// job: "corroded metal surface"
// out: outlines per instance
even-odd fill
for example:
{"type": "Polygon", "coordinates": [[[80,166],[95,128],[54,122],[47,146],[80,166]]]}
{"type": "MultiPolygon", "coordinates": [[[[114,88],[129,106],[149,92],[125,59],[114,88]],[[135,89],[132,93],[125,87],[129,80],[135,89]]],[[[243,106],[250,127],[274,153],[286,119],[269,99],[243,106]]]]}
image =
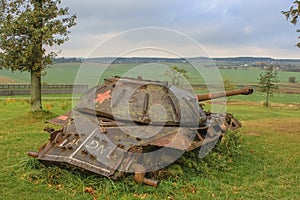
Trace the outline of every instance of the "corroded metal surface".
{"type": "MultiPolygon", "coordinates": [[[[203,111],[198,101],[205,100],[209,97],[224,96],[224,93],[196,96],[191,92],[163,82],[128,78],[113,78],[106,79],[105,83],[89,90],[80,100],[75,108],[70,112],[48,121],[50,123],[63,125],[62,130],[46,129],[50,134],[50,140],[36,152],[30,152],[30,156],[34,157],[46,164],[54,164],[72,166],[106,176],[116,178],[120,173],[136,173],[135,179],[139,182],[143,182],[155,185],[157,182],[144,178],[145,172],[153,171],[164,167],[173,162],[185,152],[198,148],[202,145],[216,141],[224,134],[227,129],[233,130],[242,126],[231,114],[216,114],[203,111]],[[138,169],[143,169],[143,173],[139,172],[138,169]]],[[[228,95],[252,94],[251,88],[228,92],[228,95]]]]}

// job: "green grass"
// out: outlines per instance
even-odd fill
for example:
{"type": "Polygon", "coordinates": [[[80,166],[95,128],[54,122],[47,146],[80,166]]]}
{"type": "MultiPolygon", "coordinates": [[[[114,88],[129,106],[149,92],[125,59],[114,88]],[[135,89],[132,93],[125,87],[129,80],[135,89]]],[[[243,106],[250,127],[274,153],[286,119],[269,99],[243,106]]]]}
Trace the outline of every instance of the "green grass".
{"type": "MultiPolygon", "coordinates": [[[[240,105],[242,106],[236,105],[227,105],[227,112],[233,113],[238,119],[243,121],[246,120],[258,120],[272,118],[278,119],[293,118],[299,118],[300,107],[295,108],[291,108],[282,106],[276,107],[266,108],[261,105],[260,106],[248,105],[240,105]]],[[[259,125],[262,122],[258,122],[259,125]]],[[[276,123],[277,120],[273,122],[276,123]]]]}
{"type": "MultiPolygon", "coordinates": [[[[290,94],[278,93],[274,93],[273,96],[270,97],[270,102],[276,103],[291,104],[300,104],[300,94],[290,94]]],[[[266,98],[266,94],[264,93],[259,92],[255,91],[252,95],[242,95],[230,97],[229,100],[236,101],[257,102],[265,102],[266,98]]]]}
{"type": "MultiPolygon", "coordinates": [[[[51,68],[47,68],[46,71],[47,72],[46,76],[42,76],[42,82],[46,82],[50,84],[72,84],[73,82],[80,65],[79,63],[67,63],[65,64],[54,64],[51,68]]],[[[12,72],[8,70],[0,70],[0,75],[8,77],[8,78],[13,79],[21,83],[29,83],[30,81],[30,74],[27,72],[23,72],[21,73],[17,71],[16,72],[12,72]]]]}
{"type": "MultiPolygon", "coordinates": [[[[208,167],[205,174],[192,171],[185,170],[183,175],[162,180],[158,188],[133,183],[131,176],[118,181],[114,181],[98,176],[87,176],[75,171],[70,171],[54,167],[47,169],[43,168],[37,169],[27,169],[21,166],[25,159],[29,162],[26,153],[30,150],[35,150],[48,140],[49,135],[42,131],[45,126],[44,121],[52,117],[51,113],[28,114],[29,104],[23,100],[10,100],[6,101],[0,101],[0,192],[0,199],[91,199],[95,198],[100,199],[300,199],[300,154],[299,149],[300,137],[299,126],[300,122],[298,109],[286,107],[276,107],[269,109],[253,105],[228,105],[227,110],[234,113],[244,124],[240,132],[242,136],[240,155],[228,161],[226,170],[218,170],[214,166],[208,167]],[[84,192],[87,187],[92,188],[92,193],[84,192]]],[[[44,104],[51,104],[50,111],[56,115],[66,112],[63,108],[61,100],[45,100],[44,104]]],[[[35,166],[35,162],[29,164],[35,166]]]]}
{"type": "MultiPolygon", "coordinates": [[[[261,70],[257,69],[242,70],[238,69],[239,70],[229,69],[220,69],[223,79],[227,79],[232,80],[233,83],[257,83],[258,81],[257,79],[259,75],[261,72],[261,70]]],[[[278,71],[278,75],[279,81],[283,83],[287,83],[289,77],[294,76],[296,77],[296,80],[300,80],[300,73],[296,72],[292,72],[278,71]]]]}
{"type": "MultiPolygon", "coordinates": [[[[136,77],[140,75],[147,79],[148,78],[156,79],[160,80],[164,79],[163,74],[165,70],[162,71],[163,65],[170,66],[175,65],[186,70],[192,84],[203,83],[203,80],[199,74],[190,64],[170,63],[165,63],[159,67],[151,65],[129,64],[112,64],[104,71],[107,65],[98,63],[87,63],[82,65],[79,63],[65,63],[63,64],[55,64],[49,68],[46,69],[46,76],[42,77],[42,82],[45,82],[49,84],[73,84],[76,76],[80,67],[83,66],[80,72],[81,78],[84,78],[84,82],[91,85],[95,84],[92,80],[97,80],[101,78],[100,75],[103,76],[101,80],[106,77],[118,75],[121,76],[125,74],[127,76],[136,77]]],[[[257,78],[261,71],[258,69],[249,68],[248,70],[220,69],[220,73],[224,79],[228,79],[237,84],[241,83],[244,84],[257,83],[257,78]]],[[[29,73],[25,72],[22,73],[18,72],[13,73],[7,70],[0,70],[0,76],[7,77],[21,83],[28,83],[30,79],[29,73]]],[[[300,80],[300,72],[290,72],[278,71],[279,79],[281,83],[287,83],[290,76],[295,76],[298,81],[300,80]]],[[[205,69],[208,83],[215,80],[216,74],[211,74],[212,70],[205,69]]]]}

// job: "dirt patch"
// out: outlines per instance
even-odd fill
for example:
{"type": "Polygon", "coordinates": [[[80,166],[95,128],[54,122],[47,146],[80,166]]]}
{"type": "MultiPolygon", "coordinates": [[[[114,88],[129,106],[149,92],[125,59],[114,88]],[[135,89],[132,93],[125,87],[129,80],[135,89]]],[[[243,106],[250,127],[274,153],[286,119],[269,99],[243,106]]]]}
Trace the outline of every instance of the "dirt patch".
{"type": "Polygon", "coordinates": [[[258,120],[244,121],[242,122],[244,127],[247,127],[247,129],[244,133],[247,135],[260,135],[263,131],[263,133],[278,132],[284,134],[291,134],[300,135],[299,124],[300,126],[300,118],[270,118],[268,119],[258,120]]]}
{"type": "MultiPolygon", "coordinates": [[[[300,104],[296,103],[291,104],[289,103],[277,103],[271,102],[271,107],[280,107],[296,109],[300,109],[300,104]]],[[[261,102],[254,102],[238,101],[230,101],[226,104],[229,105],[240,105],[257,106],[263,106],[263,103],[261,102]]]]}
{"type": "Polygon", "coordinates": [[[16,81],[12,79],[10,79],[6,77],[0,76],[0,84],[14,83],[16,83],[16,81]]]}
{"type": "Polygon", "coordinates": [[[249,131],[245,133],[246,135],[255,136],[259,136],[262,134],[260,132],[254,131],[249,131]]]}
{"type": "Polygon", "coordinates": [[[239,101],[231,100],[227,102],[227,105],[246,105],[253,106],[257,106],[261,105],[261,102],[255,102],[241,101],[239,101]]]}

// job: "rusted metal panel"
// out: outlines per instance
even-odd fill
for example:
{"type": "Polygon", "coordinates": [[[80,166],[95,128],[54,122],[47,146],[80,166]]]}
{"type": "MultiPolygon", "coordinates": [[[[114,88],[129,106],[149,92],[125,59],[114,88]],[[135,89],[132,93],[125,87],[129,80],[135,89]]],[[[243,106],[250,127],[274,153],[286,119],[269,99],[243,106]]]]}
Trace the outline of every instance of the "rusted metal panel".
{"type": "Polygon", "coordinates": [[[67,113],[52,119],[48,120],[47,123],[49,123],[57,125],[64,125],[68,119],[70,114],[70,112],[67,113]]]}
{"type": "MultiPolygon", "coordinates": [[[[52,164],[72,166],[109,177],[117,177],[120,172],[130,172],[135,173],[135,180],[157,186],[157,182],[144,178],[146,171],[157,170],[157,166],[166,166],[177,159],[184,151],[191,151],[203,145],[215,142],[229,129],[233,130],[242,126],[231,114],[216,114],[204,111],[197,101],[210,97],[216,97],[224,95],[220,93],[196,97],[192,92],[163,82],[128,78],[107,78],[104,84],[91,89],[81,98],[77,106],[70,112],[47,122],[64,126],[60,130],[46,129],[50,134],[50,140],[37,151],[28,154],[47,164],[52,164]],[[150,154],[153,150],[168,149],[157,154],[150,154]],[[144,166],[141,166],[141,159],[144,166]]],[[[244,89],[226,93],[230,95],[253,93],[251,89],[244,89]]]]}

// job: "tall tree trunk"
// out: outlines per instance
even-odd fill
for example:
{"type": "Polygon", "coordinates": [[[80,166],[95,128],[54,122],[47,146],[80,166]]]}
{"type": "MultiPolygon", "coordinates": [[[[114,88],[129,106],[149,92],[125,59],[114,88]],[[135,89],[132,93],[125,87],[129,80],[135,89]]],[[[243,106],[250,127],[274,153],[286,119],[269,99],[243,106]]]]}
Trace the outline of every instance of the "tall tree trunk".
{"type": "Polygon", "coordinates": [[[269,107],[269,90],[267,90],[266,101],[266,107],[269,107]]]}
{"type": "Polygon", "coordinates": [[[41,93],[41,72],[39,71],[33,71],[32,69],[31,74],[31,111],[38,111],[42,110],[41,93]]]}
{"type": "MultiPolygon", "coordinates": [[[[42,65],[43,53],[42,42],[43,36],[39,34],[39,38],[34,42],[36,42],[36,46],[33,50],[34,59],[33,65],[31,69],[31,111],[41,111],[42,109],[41,94],[41,79],[42,65]]],[[[35,17],[40,20],[37,21],[37,22],[34,26],[35,29],[39,30],[42,28],[43,24],[43,19],[44,18],[40,17],[40,12],[42,12],[42,8],[43,4],[42,5],[42,0],[35,0],[36,3],[34,5],[35,17]]]]}

